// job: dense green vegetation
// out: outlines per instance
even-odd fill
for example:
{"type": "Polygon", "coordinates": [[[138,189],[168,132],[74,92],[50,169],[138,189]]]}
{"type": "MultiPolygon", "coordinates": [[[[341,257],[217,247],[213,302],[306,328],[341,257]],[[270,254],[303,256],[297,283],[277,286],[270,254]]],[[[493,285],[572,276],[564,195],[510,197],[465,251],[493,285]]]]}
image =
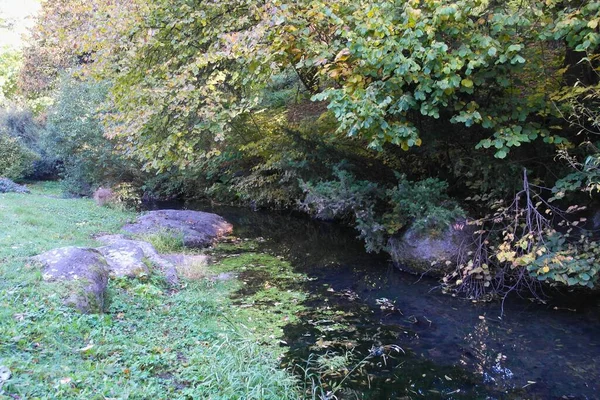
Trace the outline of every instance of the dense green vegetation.
{"type": "Polygon", "coordinates": [[[62,398],[196,398],[290,399],[299,397],[296,378],[277,367],[278,345],[282,327],[300,308],[303,293],[289,289],[286,280],[300,281],[303,277],[291,272],[288,264],[278,258],[249,251],[241,253],[243,246],[237,246],[234,254],[225,244],[222,250],[212,249],[213,254],[224,259],[204,272],[197,280],[186,280],[175,290],[168,288],[159,274],[133,279],[111,279],[109,286],[109,304],[105,314],[81,315],[63,304],[57,284],[44,282],[40,271],[30,263],[29,257],[58,246],[75,245],[96,246],[92,236],[104,232],[116,232],[134,214],[97,206],[89,199],[60,199],[60,188],[55,184],[29,186],[33,194],[0,194],[0,277],[0,367],[10,370],[10,380],[0,380],[0,397],[49,399],[62,398]],[[242,281],[210,279],[219,272],[241,272],[255,268],[273,282],[244,299],[244,307],[234,306],[230,296],[244,286],[242,281]]]}
{"type": "Polygon", "coordinates": [[[40,18],[22,55],[6,54],[0,61],[2,92],[12,111],[27,108],[36,133],[26,138],[4,127],[0,136],[14,160],[7,175],[17,179],[32,173],[26,166],[37,153],[38,174],[61,174],[65,192],[86,196],[99,186],[113,186],[129,195],[149,198],[206,197],[218,202],[239,203],[254,207],[301,209],[319,218],[336,219],[355,227],[369,251],[389,251],[408,230],[437,239],[462,229],[473,237],[454,256],[432,262],[446,289],[474,298],[487,298],[523,289],[536,293],[540,283],[581,287],[597,287],[599,269],[598,218],[599,164],[599,88],[600,1],[397,0],[364,2],[311,0],[293,1],[94,1],[54,0],[44,2],[40,18]]]}

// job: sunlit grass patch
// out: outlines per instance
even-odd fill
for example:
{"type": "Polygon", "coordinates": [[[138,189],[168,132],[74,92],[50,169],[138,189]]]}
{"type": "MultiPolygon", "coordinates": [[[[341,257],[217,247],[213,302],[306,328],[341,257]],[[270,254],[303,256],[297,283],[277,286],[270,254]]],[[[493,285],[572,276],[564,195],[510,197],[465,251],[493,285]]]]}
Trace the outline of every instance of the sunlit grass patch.
{"type": "Polygon", "coordinates": [[[146,241],[152,244],[157,251],[162,254],[179,252],[185,249],[183,233],[165,229],[149,234],[139,236],[139,239],[146,241]]]}

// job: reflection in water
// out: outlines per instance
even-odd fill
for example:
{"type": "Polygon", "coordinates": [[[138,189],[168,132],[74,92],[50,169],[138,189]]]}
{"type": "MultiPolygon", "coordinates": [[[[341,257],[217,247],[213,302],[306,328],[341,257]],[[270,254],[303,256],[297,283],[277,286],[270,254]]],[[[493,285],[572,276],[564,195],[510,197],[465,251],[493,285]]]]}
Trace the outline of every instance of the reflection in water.
{"type": "Polygon", "coordinates": [[[495,342],[490,332],[489,323],[485,316],[479,316],[479,320],[475,325],[473,331],[467,334],[464,339],[466,344],[471,351],[470,353],[465,352],[460,360],[460,364],[467,367],[471,364],[469,358],[473,358],[472,369],[482,376],[484,383],[496,385],[502,390],[513,389],[511,379],[515,376],[510,369],[504,366],[507,360],[507,356],[498,351],[488,347],[488,343],[495,342]]]}
{"type": "Polygon", "coordinates": [[[293,366],[307,359],[311,354],[339,361],[339,357],[352,357],[355,363],[379,348],[344,384],[347,390],[340,398],[455,398],[600,399],[600,374],[597,361],[600,357],[600,305],[597,297],[570,297],[568,304],[542,305],[514,297],[506,302],[504,319],[499,320],[499,304],[477,304],[438,293],[436,281],[405,274],[391,267],[385,256],[366,254],[354,231],[293,216],[258,212],[237,208],[211,208],[196,204],[188,208],[217,212],[234,224],[237,236],[249,238],[265,237],[264,250],[286,258],[300,272],[312,278],[303,284],[303,290],[312,293],[305,303],[307,310],[300,323],[286,327],[287,356],[283,364],[293,366]]]}

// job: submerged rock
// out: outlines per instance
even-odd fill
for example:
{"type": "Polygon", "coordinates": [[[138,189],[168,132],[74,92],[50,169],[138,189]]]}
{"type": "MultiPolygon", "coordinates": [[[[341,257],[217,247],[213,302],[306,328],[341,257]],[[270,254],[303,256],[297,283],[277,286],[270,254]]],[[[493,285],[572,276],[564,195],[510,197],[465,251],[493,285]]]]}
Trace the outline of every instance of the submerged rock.
{"type": "Polygon", "coordinates": [[[29,188],[28,190],[26,186],[17,184],[10,179],[2,177],[0,177],[0,193],[6,193],[10,192],[21,193],[30,193],[29,188]]]}
{"type": "Polygon", "coordinates": [[[106,260],[99,251],[90,248],[72,247],[65,247],[46,252],[34,257],[34,260],[42,264],[43,280],[51,282],[63,282],[65,303],[73,306],[84,313],[103,312],[105,300],[105,291],[108,281],[109,272],[106,260]]]}
{"type": "Polygon", "coordinates": [[[231,224],[221,217],[215,214],[197,211],[183,210],[159,210],[157,211],[151,211],[138,218],[136,222],[126,225],[123,229],[128,232],[136,234],[147,234],[158,233],[167,231],[177,235],[181,235],[184,245],[188,247],[208,247],[221,237],[231,233],[233,228],[231,224]]]}
{"type": "Polygon", "coordinates": [[[472,240],[472,231],[464,224],[456,224],[441,232],[435,234],[418,232],[413,228],[408,229],[402,236],[390,239],[388,243],[388,253],[390,254],[395,265],[400,269],[407,272],[417,274],[440,275],[444,273],[447,267],[446,262],[454,263],[462,249],[468,248],[469,240],[472,240]]]}

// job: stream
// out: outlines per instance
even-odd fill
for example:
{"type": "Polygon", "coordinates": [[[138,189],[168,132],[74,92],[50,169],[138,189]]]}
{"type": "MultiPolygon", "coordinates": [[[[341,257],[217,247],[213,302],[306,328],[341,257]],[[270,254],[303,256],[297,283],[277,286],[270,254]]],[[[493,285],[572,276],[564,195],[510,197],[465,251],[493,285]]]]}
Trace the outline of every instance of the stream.
{"type": "Polygon", "coordinates": [[[327,378],[344,384],[334,395],[340,399],[600,399],[600,297],[570,293],[553,296],[546,304],[513,295],[505,303],[502,319],[500,302],[476,303],[442,293],[436,280],[403,273],[392,266],[385,255],[367,254],[354,231],[335,224],[315,221],[299,216],[229,207],[211,207],[201,204],[186,204],[186,208],[219,213],[235,226],[235,236],[261,240],[261,250],[284,258],[291,263],[296,271],[306,274],[310,279],[299,284],[309,296],[304,305],[307,309],[298,322],[285,327],[283,366],[293,368],[302,375],[297,365],[312,366],[305,361],[321,355],[333,362],[336,356],[348,357],[357,368],[346,378],[352,367],[336,377],[334,373],[327,378]]]}

